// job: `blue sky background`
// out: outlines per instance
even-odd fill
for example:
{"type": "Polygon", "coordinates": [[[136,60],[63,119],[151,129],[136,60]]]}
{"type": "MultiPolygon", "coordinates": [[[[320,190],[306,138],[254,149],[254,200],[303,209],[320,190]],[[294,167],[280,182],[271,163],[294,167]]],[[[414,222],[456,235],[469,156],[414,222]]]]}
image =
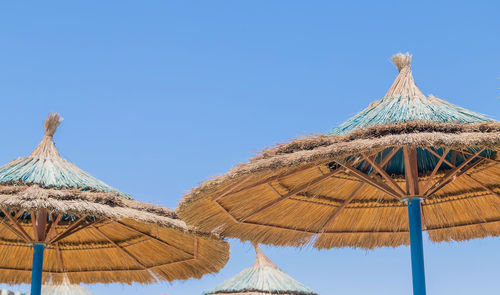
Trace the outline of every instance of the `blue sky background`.
{"type": "MultiPolygon", "coordinates": [[[[55,137],[57,146],[63,156],[99,178],[142,201],[147,201],[174,208],[184,193],[209,177],[222,173],[267,146],[309,133],[325,133],[385,94],[397,73],[389,58],[398,51],[412,52],[414,77],[421,90],[496,119],[500,119],[500,1],[300,1],[288,0],[212,1],[1,1],[0,6],[0,123],[2,135],[0,163],[29,154],[43,136],[42,122],[50,111],[60,112],[65,119],[55,137]]],[[[317,251],[313,249],[277,248],[265,246],[264,250],[275,263],[295,278],[324,295],[411,294],[410,255],[407,247],[370,251],[347,249],[317,251]]],[[[491,238],[462,243],[434,244],[426,241],[424,245],[429,294],[499,294],[500,238],[491,238]]],[[[254,254],[250,245],[231,240],[232,259],[219,274],[206,276],[202,279],[160,284],[124,286],[117,284],[87,286],[96,294],[143,294],[196,295],[234,275],[253,262],[254,254]]],[[[28,290],[28,286],[16,286],[17,290],[28,290]]]]}

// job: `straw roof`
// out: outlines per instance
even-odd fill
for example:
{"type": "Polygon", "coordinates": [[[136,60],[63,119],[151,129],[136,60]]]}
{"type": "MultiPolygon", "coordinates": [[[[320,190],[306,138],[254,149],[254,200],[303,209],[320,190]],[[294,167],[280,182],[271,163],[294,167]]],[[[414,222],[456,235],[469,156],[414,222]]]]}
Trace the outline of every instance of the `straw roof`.
{"type": "Polygon", "coordinates": [[[268,244],[301,246],[312,242],[316,248],[349,247],[371,248],[409,244],[407,207],[404,201],[415,197],[422,198],[423,226],[433,241],[449,241],[500,235],[500,168],[498,154],[500,147],[500,123],[485,116],[459,107],[432,96],[425,97],[415,84],[410,67],[411,55],[396,54],[393,59],[400,73],[384,97],[327,134],[295,139],[266,149],[246,163],[240,164],[227,173],[207,181],[184,196],[177,211],[184,220],[205,230],[215,230],[223,235],[268,244]]]}
{"type": "Polygon", "coordinates": [[[68,278],[64,277],[61,284],[55,284],[51,283],[42,286],[41,294],[44,295],[93,295],[93,293],[88,290],[77,284],[71,284],[68,278]]]}
{"type": "Polygon", "coordinates": [[[216,294],[239,294],[252,295],[271,294],[294,295],[316,295],[318,294],[294,279],[282,271],[265,256],[258,245],[256,243],[255,248],[257,256],[253,266],[244,270],[235,276],[229,279],[210,290],[204,293],[205,295],[216,294]]]}
{"type": "Polygon", "coordinates": [[[136,201],[129,196],[107,185],[60,157],[53,141],[53,135],[61,120],[58,114],[51,114],[45,123],[45,137],[30,156],[12,161],[0,168],[0,282],[14,284],[31,282],[31,263],[32,243],[46,243],[43,282],[61,283],[65,273],[72,283],[108,283],[112,282],[129,283],[136,282],[145,283],[202,277],[206,273],[218,272],[226,263],[229,255],[229,245],[217,235],[203,233],[185,224],[172,210],[136,201]]]}

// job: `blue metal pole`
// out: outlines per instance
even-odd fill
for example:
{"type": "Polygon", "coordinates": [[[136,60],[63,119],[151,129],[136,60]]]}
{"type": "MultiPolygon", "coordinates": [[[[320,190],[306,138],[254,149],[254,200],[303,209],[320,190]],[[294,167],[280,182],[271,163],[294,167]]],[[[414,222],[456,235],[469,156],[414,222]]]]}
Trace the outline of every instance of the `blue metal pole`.
{"type": "Polygon", "coordinates": [[[41,295],[42,279],[43,263],[44,249],[45,245],[41,243],[34,244],[33,259],[32,270],[31,291],[31,295],[41,295]]]}
{"type": "Polygon", "coordinates": [[[426,295],[425,278],[424,262],[423,249],[422,232],[421,211],[421,206],[419,198],[413,198],[408,201],[409,224],[410,236],[411,260],[412,269],[413,289],[413,295],[426,295]]]}

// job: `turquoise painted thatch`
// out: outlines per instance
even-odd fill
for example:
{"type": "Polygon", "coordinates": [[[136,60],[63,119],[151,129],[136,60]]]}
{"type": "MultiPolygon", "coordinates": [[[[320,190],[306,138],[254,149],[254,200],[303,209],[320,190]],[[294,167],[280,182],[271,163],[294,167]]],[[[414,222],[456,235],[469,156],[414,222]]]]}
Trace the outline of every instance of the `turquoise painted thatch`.
{"type": "Polygon", "coordinates": [[[452,104],[442,99],[432,96],[427,97],[423,96],[412,97],[392,96],[375,101],[368,107],[331,131],[332,135],[344,135],[352,131],[366,127],[386,124],[419,121],[444,123],[448,122],[457,123],[471,123],[492,121],[491,119],[483,115],[452,104]]]}
{"type": "Polygon", "coordinates": [[[282,271],[265,256],[258,245],[255,246],[257,256],[253,266],[244,270],[235,276],[222,283],[209,291],[204,292],[205,295],[214,294],[236,294],[257,295],[262,294],[301,295],[316,295],[318,294],[282,271]]]}
{"type": "Polygon", "coordinates": [[[45,135],[40,143],[32,153],[26,157],[17,159],[10,162],[0,168],[0,184],[40,185],[42,187],[87,190],[110,193],[115,193],[123,197],[131,199],[128,195],[117,190],[77,167],[77,166],[62,158],[57,150],[53,141],[53,136],[62,119],[58,114],[51,114],[45,123],[45,135]]]}
{"type": "MultiPolygon", "coordinates": [[[[345,135],[355,131],[367,128],[400,123],[440,123],[469,124],[492,121],[494,120],[483,115],[452,104],[444,100],[431,95],[427,97],[419,90],[414,81],[411,70],[411,55],[399,53],[393,56],[393,60],[399,70],[399,74],[386,94],[381,100],[374,101],[365,109],[331,131],[331,135],[345,135]]],[[[417,148],[419,163],[419,173],[423,174],[430,173],[439,160],[432,154],[428,150],[417,148]]],[[[386,166],[386,170],[389,174],[398,175],[404,174],[403,152],[399,151],[393,156],[391,161],[386,166]]],[[[372,168],[364,169],[367,164],[363,161],[355,167],[369,174],[372,168]]],[[[453,161],[454,156],[452,152],[445,157],[448,162],[455,162],[459,166],[464,160],[453,161]]],[[[484,150],[480,156],[491,157],[496,151],[484,150]]],[[[390,153],[392,148],[388,148],[378,155],[380,159],[390,153]]],[[[447,164],[443,163],[440,170],[452,169],[447,164]]],[[[433,148],[437,153],[444,153],[441,148],[433,148]]],[[[475,153],[474,148],[469,151],[475,153]]]]}
{"type": "Polygon", "coordinates": [[[344,135],[355,130],[371,126],[381,125],[394,123],[415,122],[460,123],[464,124],[491,121],[492,119],[480,114],[452,104],[444,100],[431,95],[427,97],[419,90],[414,81],[411,71],[411,55],[401,53],[394,56],[393,59],[400,73],[385,96],[380,100],[375,101],[368,107],[331,131],[330,134],[337,135],[344,135]]]}

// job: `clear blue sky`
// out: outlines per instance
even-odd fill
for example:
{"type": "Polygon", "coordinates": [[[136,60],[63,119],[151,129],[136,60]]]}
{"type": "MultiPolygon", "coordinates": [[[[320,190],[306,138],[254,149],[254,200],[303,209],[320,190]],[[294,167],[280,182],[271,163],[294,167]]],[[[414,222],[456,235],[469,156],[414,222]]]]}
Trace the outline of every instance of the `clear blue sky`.
{"type": "MultiPolygon", "coordinates": [[[[1,1],[0,7],[0,122],[3,143],[0,149],[0,164],[29,153],[42,137],[42,122],[50,111],[60,112],[65,119],[55,137],[57,146],[63,156],[99,178],[142,201],[148,201],[174,208],[184,193],[207,178],[224,172],[266,146],[298,136],[326,132],[385,94],[397,73],[390,60],[391,55],[400,51],[413,53],[414,76],[421,90],[496,119],[500,119],[500,1],[296,1],[292,0],[212,1],[64,1],[1,1]]],[[[269,257],[289,274],[324,295],[411,294],[410,257],[407,247],[369,251],[347,249],[325,250],[263,247],[269,257]]],[[[428,293],[442,295],[499,294],[500,238],[442,245],[425,242],[428,293]]],[[[206,276],[202,279],[166,284],[122,286],[118,284],[88,286],[97,294],[124,295],[141,294],[197,295],[251,265],[255,255],[250,245],[231,240],[232,257],[220,274],[206,276]]]]}

